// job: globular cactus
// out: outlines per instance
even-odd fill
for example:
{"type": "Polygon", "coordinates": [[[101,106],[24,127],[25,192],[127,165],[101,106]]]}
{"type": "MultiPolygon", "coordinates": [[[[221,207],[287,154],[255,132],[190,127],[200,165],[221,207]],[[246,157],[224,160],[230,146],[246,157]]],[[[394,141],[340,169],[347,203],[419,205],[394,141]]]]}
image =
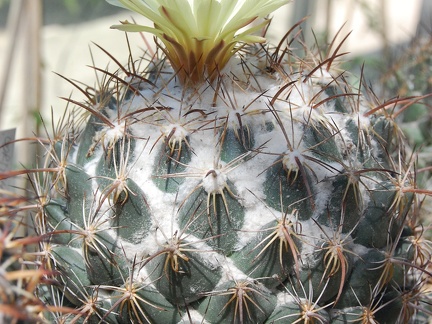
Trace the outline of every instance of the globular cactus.
{"type": "Polygon", "coordinates": [[[45,163],[39,172],[43,186],[38,227],[39,233],[49,236],[44,262],[60,274],[55,287],[40,286],[47,304],[76,308],[76,312],[60,315],[55,312],[42,314],[47,321],[69,320],[92,323],[345,323],[423,323],[430,313],[426,289],[430,274],[427,269],[431,251],[429,242],[423,238],[418,218],[419,194],[430,194],[416,186],[414,159],[405,155],[403,137],[391,114],[399,100],[386,101],[377,99],[370,90],[352,88],[347,73],[338,69],[339,49],[334,43],[324,55],[305,48],[304,58],[291,53],[298,34],[288,32],[277,47],[262,45],[265,39],[251,34],[266,28],[268,21],[264,20],[253,27],[248,25],[288,2],[267,0],[235,1],[108,0],[109,2],[136,11],[153,20],[154,28],[126,22],[112,27],[123,30],[151,32],[159,38],[158,51],[146,65],[146,58],[130,62],[113,72],[96,68],[103,76],[99,87],[90,92],[71,80],[89,99],[83,103],[68,99],[85,112],[81,115],[74,110],[47,143],[45,163]]]}

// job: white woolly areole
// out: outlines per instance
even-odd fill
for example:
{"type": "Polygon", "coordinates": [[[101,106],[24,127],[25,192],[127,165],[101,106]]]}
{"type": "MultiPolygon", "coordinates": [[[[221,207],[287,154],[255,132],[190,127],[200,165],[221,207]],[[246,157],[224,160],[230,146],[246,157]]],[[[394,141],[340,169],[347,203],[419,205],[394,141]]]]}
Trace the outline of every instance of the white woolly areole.
{"type": "Polygon", "coordinates": [[[164,136],[169,139],[169,141],[173,143],[175,142],[179,142],[185,139],[189,134],[189,132],[181,125],[176,123],[172,123],[172,124],[162,126],[161,128],[163,128],[161,130],[164,136]]]}
{"type": "Polygon", "coordinates": [[[319,68],[310,76],[316,84],[326,85],[331,83],[334,82],[335,79],[331,72],[325,69],[319,68]]]}
{"type": "Polygon", "coordinates": [[[213,169],[208,171],[202,180],[202,185],[205,191],[210,194],[221,193],[227,186],[227,176],[224,172],[219,169],[213,169]]]}
{"type": "Polygon", "coordinates": [[[303,164],[305,159],[304,158],[300,152],[296,150],[292,151],[287,151],[284,155],[282,159],[282,162],[286,169],[292,171],[298,171],[299,167],[298,168],[298,163],[303,164]]]}
{"type": "Polygon", "coordinates": [[[120,121],[120,123],[117,121],[113,121],[114,127],[107,127],[105,131],[104,132],[104,142],[105,146],[111,145],[111,144],[116,142],[118,140],[122,139],[125,134],[126,130],[126,125],[120,121]]]}

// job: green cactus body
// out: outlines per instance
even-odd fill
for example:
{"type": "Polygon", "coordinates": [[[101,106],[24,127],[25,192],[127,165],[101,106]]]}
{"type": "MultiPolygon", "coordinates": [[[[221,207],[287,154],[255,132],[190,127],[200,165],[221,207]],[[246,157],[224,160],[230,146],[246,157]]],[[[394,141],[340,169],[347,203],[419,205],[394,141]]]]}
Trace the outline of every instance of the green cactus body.
{"type": "Polygon", "coordinates": [[[393,293],[395,301],[419,282],[422,273],[412,266],[419,259],[406,244],[411,238],[402,233],[413,204],[413,195],[403,188],[415,186],[408,166],[401,156],[403,143],[390,136],[396,124],[383,122],[380,110],[370,114],[372,104],[347,82],[343,74],[320,62],[319,57],[298,59],[281,50],[248,45],[232,57],[218,76],[191,85],[181,79],[165,60],[154,61],[141,74],[117,72],[103,87],[113,99],[98,108],[73,146],[65,165],[63,193],[52,190],[51,201],[44,209],[48,220],[41,232],[62,231],[53,236],[54,251],[51,255],[63,277],[64,289],[57,289],[64,300],[81,310],[85,309],[85,296],[97,296],[97,311],[87,317],[88,321],[176,323],[274,323],[278,322],[337,323],[356,318],[367,306],[379,308],[381,317],[386,308],[396,313],[401,311],[403,301],[386,303],[385,294],[393,293]],[[392,147],[396,155],[388,153],[385,147],[392,147]]]}

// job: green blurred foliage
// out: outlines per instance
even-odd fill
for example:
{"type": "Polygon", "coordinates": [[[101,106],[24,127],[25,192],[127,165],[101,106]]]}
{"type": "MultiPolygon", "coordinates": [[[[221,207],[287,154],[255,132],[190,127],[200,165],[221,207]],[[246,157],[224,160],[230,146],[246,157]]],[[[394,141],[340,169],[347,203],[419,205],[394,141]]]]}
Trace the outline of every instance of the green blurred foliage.
{"type": "MultiPolygon", "coordinates": [[[[71,24],[89,20],[100,17],[116,13],[121,9],[110,5],[104,0],[42,0],[43,4],[43,12],[44,24],[71,24]]],[[[7,17],[9,12],[9,7],[12,0],[0,0],[0,27],[4,27],[7,21],[7,17]]]]}

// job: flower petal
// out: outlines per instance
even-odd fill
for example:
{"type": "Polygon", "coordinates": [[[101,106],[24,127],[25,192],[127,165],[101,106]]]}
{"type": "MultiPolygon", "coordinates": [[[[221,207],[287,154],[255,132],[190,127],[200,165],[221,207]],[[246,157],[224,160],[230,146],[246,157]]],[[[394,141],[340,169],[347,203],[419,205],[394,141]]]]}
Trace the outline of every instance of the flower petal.
{"type": "Polygon", "coordinates": [[[154,22],[154,28],[126,22],[111,27],[125,31],[144,31],[149,32],[159,37],[166,47],[164,51],[182,81],[187,82],[187,78],[193,82],[198,82],[215,77],[222,69],[231,57],[238,50],[237,43],[260,43],[265,42],[264,38],[253,34],[262,29],[270,21],[264,21],[254,26],[249,26],[254,20],[264,17],[291,0],[106,0],[111,4],[137,12],[154,22]]]}
{"type": "Polygon", "coordinates": [[[161,37],[161,32],[157,29],[146,26],[141,25],[132,23],[129,23],[126,19],[126,21],[121,22],[121,25],[113,25],[109,27],[112,29],[116,29],[127,32],[148,32],[154,34],[159,37],[160,35],[161,37]]]}

